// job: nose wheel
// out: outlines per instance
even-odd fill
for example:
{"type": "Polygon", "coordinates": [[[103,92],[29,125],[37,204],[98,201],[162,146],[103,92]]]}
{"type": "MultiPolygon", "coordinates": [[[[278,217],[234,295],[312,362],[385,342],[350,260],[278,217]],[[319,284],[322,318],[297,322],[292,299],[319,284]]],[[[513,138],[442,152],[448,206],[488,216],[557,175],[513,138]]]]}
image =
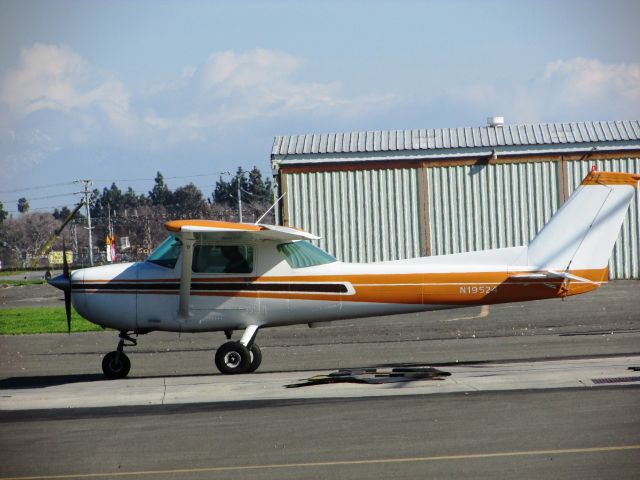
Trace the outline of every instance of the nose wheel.
{"type": "Polygon", "coordinates": [[[104,375],[109,379],[119,379],[127,376],[131,367],[131,362],[127,355],[122,352],[113,351],[103,356],[102,367],[104,375]]]}
{"type": "Polygon", "coordinates": [[[102,363],[102,369],[105,376],[109,379],[120,379],[127,376],[131,367],[131,362],[127,355],[123,352],[124,346],[137,346],[137,341],[129,336],[126,332],[122,331],[118,334],[120,339],[116,350],[104,355],[102,363]]]}

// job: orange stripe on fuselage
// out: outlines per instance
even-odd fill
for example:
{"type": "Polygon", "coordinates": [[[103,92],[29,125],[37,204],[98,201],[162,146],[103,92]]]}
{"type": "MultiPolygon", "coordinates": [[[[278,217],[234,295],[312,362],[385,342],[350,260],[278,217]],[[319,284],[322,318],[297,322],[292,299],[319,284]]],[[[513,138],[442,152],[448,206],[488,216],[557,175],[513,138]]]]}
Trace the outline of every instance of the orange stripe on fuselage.
{"type": "MultiPolygon", "coordinates": [[[[514,277],[519,274],[530,274],[535,272],[434,273],[414,274],[382,274],[291,276],[202,278],[193,280],[194,283],[217,282],[244,282],[259,283],[263,282],[287,284],[293,282],[319,283],[336,282],[349,283],[354,287],[355,293],[338,294],[290,292],[244,291],[191,291],[192,296],[204,296],[329,301],[377,303],[413,304],[462,305],[492,304],[562,297],[585,293],[598,287],[600,283],[606,283],[609,270],[605,269],[577,270],[570,273],[596,283],[565,282],[562,278],[549,278],[539,279],[514,277]]],[[[178,295],[178,291],[162,291],[145,289],[141,283],[139,290],[125,292],[152,295],[178,295]]],[[[124,290],[90,291],[103,294],[125,293],[124,290]]],[[[137,281],[151,283],[161,281],[149,279],[137,281]]],[[[95,283],[89,279],[83,283],[95,283]]]]}
{"type": "Polygon", "coordinates": [[[570,273],[598,283],[580,283],[572,281],[565,283],[562,278],[552,279],[522,279],[513,277],[517,272],[510,273],[500,272],[466,273],[410,274],[325,276],[285,277],[269,277],[271,281],[336,281],[352,283],[356,294],[319,295],[294,293],[240,292],[192,292],[192,295],[207,296],[229,296],[249,298],[268,298],[377,303],[455,305],[493,304],[563,297],[587,292],[596,288],[607,280],[607,269],[575,271],[570,273]]]}

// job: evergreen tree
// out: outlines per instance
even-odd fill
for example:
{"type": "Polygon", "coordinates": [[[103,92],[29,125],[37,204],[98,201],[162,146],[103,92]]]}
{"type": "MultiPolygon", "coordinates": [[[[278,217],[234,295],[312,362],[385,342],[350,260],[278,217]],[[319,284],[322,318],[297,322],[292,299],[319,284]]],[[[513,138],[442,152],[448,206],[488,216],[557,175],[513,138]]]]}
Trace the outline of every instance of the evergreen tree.
{"type": "Polygon", "coordinates": [[[248,191],[252,196],[251,203],[258,203],[262,204],[266,203],[270,204],[272,202],[271,181],[267,178],[265,182],[260,171],[255,165],[249,173],[248,186],[248,191]]]}
{"type": "Polygon", "coordinates": [[[180,187],[175,190],[173,194],[173,208],[176,213],[181,216],[202,216],[206,210],[206,203],[202,193],[193,183],[190,183],[185,186],[180,187]]]}
{"type": "Polygon", "coordinates": [[[153,205],[160,205],[170,207],[173,202],[172,193],[171,191],[164,181],[163,175],[158,171],[156,176],[154,180],[155,183],[153,189],[149,193],[149,197],[153,205]]]}
{"type": "Polygon", "coordinates": [[[110,211],[118,211],[122,209],[123,201],[124,197],[121,191],[114,182],[111,186],[108,190],[105,186],[101,195],[96,201],[94,208],[92,210],[92,215],[108,217],[110,211]]]}
{"type": "Polygon", "coordinates": [[[149,199],[143,194],[138,196],[132,187],[128,187],[127,191],[123,195],[122,200],[121,209],[128,210],[134,209],[149,204],[149,199]]]}
{"type": "Polygon", "coordinates": [[[235,207],[237,204],[237,181],[238,175],[243,175],[244,173],[241,167],[239,167],[237,175],[227,182],[221,177],[216,183],[215,189],[213,193],[213,197],[214,203],[222,204],[231,207],[235,207]]]}
{"type": "Polygon", "coordinates": [[[237,208],[237,190],[238,180],[240,181],[242,200],[248,203],[257,205],[272,204],[272,184],[269,178],[264,179],[259,169],[254,166],[247,176],[241,166],[239,167],[235,176],[228,182],[221,177],[216,183],[215,191],[212,194],[213,202],[217,204],[225,205],[231,208],[237,208]]]}
{"type": "Polygon", "coordinates": [[[2,224],[8,217],[8,212],[4,210],[4,207],[1,201],[0,204],[0,224],[2,224]]]}
{"type": "MultiPolygon", "coordinates": [[[[96,188],[90,193],[89,198],[89,206],[91,217],[95,218],[101,216],[103,212],[102,209],[102,203],[100,202],[101,196],[100,191],[96,188]]],[[[106,210],[105,213],[106,215],[106,210]]]]}
{"type": "Polygon", "coordinates": [[[71,211],[67,206],[63,206],[60,210],[56,208],[53,213],[53,217],[58,220],[64,220],[70,215],[71,211]]]}
{"type": "Polygon", "coordinates": [[[212,195],[214,203],[228,205],[231,200],[231,191],[232,187],[230,183],[225,181],[221,176],[216,183],[215,189],[212,195]]]}
{"type": "Polygon", "coordinates": [[[24,197],[23,197],[19,199],[18,198],[17,207],[18,211],[21,213],[27,213],[30,207],[28,200],[24,197]]]}

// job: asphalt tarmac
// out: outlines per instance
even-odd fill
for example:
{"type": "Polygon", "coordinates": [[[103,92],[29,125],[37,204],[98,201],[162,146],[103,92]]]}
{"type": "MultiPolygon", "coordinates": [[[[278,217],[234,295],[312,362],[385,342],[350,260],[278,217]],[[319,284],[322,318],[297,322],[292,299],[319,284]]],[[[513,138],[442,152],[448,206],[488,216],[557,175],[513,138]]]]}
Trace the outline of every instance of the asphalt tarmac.
{"type": "Polygon", "coordinates": [[[465,395],[415,396],[378,399],[321,400],[298,402],[240,402],[218,405],[205,404],[154,408],[124,408],[2,414],[2,477],[73,478],[230,479],[309,479],[330,478],[353,479],[387,478],[528,479],[637,479],[640,466],[640,413],[637,408],[640,391],[633,389],[531,391],[527,392],[474,393],[465,395]]]}
{"type": "Polygon", "coordinates": [[[130,379],[114,382],[101,381],[100,359],[117,344],[114,332],[85,334],[0,337],[0,478],[129,478],[188,479],[235,478],[248,479],[317,478],[640,478],[640,374],[631,368],[640,363],[640,282],[618,281],[589,294],[568,299],[341,322],[325,328],[294,327],[261,331],[258,337],[265,358],[259,373],[232,381],[252,384],[253,391],[268,390],[280,379],[301,379],[342,368],[416,366],[434,366],[453,375],[436,383],[400,382],[385,397],[371,395],[385,385],[311,386],[314,398],[264,398],[232,386],[233,400],[223,400],[229,378],[215,374],[212,359],[214,349],[225,340],[221,334],[183,335],[153,333],[139,338],[139,346],[128,350],[133,364],[130,379]],[[176,395],[199,383],[208,388],[209,401],[133,406],[114,405],[98,408],[3,409],[12,395],[22,394],[24,401],[63,394],[79,403],[88,390],[108,388],[102,397],[129,396],[144,383],[171,385],[176,395]],[[482,369],[483,388],[469,381],[468,387],[450,394],[443,386],[455,382],[462,386],[462,373],[482,369]],[[572,384],[558,379],[579,364],[591,369],[572,384]],[[338,396],[349,389],[357,394],[348,398],[338,396]],[[209,385],[221,385],[219,396],[209,385]],[[499,377],[505,367],[511,376],[499,377]],[[594,384],[595,376],[605,384],[594,384]]]}

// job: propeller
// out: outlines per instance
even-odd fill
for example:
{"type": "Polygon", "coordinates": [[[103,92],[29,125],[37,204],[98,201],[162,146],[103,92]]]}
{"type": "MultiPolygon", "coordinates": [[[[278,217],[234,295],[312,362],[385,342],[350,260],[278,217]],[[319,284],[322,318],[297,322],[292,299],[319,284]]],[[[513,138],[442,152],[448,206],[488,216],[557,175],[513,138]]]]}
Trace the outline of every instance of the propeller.
{"type": "Polygon", "coordinates": [[[68,262],[67,262],[65,241],[63,236],[63,273],[53,278],[47,278],[47,282],[51,285],[63,291],[64,293],[64,300],[68,331],[70,334],[71,314],[71,280],[68,262]]]}

